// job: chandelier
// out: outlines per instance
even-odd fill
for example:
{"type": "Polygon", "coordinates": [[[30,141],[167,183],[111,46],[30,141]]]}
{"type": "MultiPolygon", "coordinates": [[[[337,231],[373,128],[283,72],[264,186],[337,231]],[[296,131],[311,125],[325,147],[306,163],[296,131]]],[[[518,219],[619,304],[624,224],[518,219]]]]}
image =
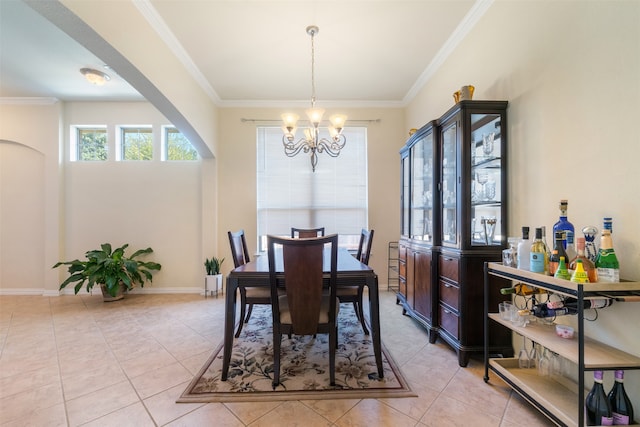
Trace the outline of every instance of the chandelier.
{"type": "Polygon", "coordinates": [[[289,157],[293,157],[301,152],[310,153],[310,158],[313,172],[314,172],[318,161],[317,154],[325,152],[332,157],[337,157],[346,143],[346,138],[342,133],[347,117],[346,115],[338,114],[332,115],[329,120],[331,124],[328,128],[330,139],[320,137],[320,126],[325,110],[320,108],[316,108],[315,71],[314,73],[315,60],[314,37],[319,31],[318,26],[308,26],[306,29],[307,34],[311,37],[311,108],[305,111],[308,117],[310,124],[304,131],[304,136],[296,141],[296,126],[299,116],[291,113],[286,113],[281,116],[284,123],[283,130],[283,143],[285,154],[289,157]]]}

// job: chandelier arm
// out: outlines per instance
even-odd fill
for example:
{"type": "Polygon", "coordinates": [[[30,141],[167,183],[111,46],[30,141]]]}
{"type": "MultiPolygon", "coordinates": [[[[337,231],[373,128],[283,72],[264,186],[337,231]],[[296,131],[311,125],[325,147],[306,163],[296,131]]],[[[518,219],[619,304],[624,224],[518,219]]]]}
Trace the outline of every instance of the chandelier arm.
{"type": "Polygon", "coordinates": [[[330,140],[325,138],[320,139],[317,144],[317,151],[320,153],[326,152],[328,154],[332,157],[338,157],[341,151],[346,144],[346,139],[343,135],[339,135],[334,138],[330,140]]]}
{"type": "Polygon", "coordinates": [[[306,139],[302,138],[296,142],[293,141],[293,137],[290,141],[287,134],[285,134],[282,139],[285,154],[289,157],[294,157],[302,151],[306,153],[310,151],[315,151],[314,147],[310,146],[306,139]]]}

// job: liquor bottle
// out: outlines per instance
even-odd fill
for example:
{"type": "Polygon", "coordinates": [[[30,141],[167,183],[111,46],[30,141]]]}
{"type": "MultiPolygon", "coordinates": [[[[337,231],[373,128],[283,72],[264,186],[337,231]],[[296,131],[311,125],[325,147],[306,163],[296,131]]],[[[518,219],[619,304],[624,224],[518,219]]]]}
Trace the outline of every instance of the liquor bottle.
{"type": "Polygon", "coordinates": [[[594,426],[608,426],[613,425],[613,420],[610,402],[605,393],[602,382],[603,378],[603,371],[594,371],[594,384],[587,396],[585,400],[586,417],[587,425],[594,426]]]}
{"type": "Polygon", "coordinates": [[[531,245],[530,254],[530,271],[538,273],[546,274],[548,271],[548,255],[544,244],[542,238],[542,228],[536,228],[535,233],[535,239],[531,245]]]}
{"type": "Polygon", "coordinates": [[[594,264],[590,259],[586,257],[585,252],[585,237],[578,237],[576,242],[577,252],[577,256],[571,261],[569,265],[569,269],[575,270],[576,266],[576,262],[579,258],[582,262],[583,269],[587,272],[590,283],[594,283],[598,281],[597,271],[594,264]]]}
{"type": "Polygon", "coordinates": [[[615,381],[613,387],[609,393],[608,398],[611,406],[613,421],[613,425],[628,425],[634,422],[634,416],[632,404],[624,388],[624,370],[615,370],[615,381]]]}
{"type": "Polygon", "coordinates": [[[529,270],[530,252],[531,242],[529,239],[529,230],[530,230],[528,226],[522,226],[522,240],[518,243],[517,250],[517,268],[525,270],[529,270]]]}
{"type": "Polygon", "coordinates": [[[610,217],[604,217],[603,220],[603,229],[608,229],[612,235],[613,232],[612,227],[612,218],[610,217]]]}
{"type": "Polygon", "coordinates": [[[575,234],[573,233],[568,233],[567,231],[566,236],[565,243],[566,243],[565,247],[565,251],[567,255],[567,264],[569,264],[571,260],[575,259],[577,255],[577,251],[576,247],[574,243],[575,239],[575,234]]]}
{"type": "Polygon", "coordinates": [[[594,226],[587,226],[582,229],[583,234],[585,238],[585,256],[593,262],[595,262],[598,252],[596,245],[595,239],[598,234],[598,229],[594,226]]]}
{"type": "Polygon", "coordinates": [[[619,282],[619,263],[613,247],[610,229],[603,229],[600,243],[600,247],[595,264],[597,270],[598,280],[602,282],[619,282]]]}
{"type": "Polygon", "coordinates": [[[559,262],[558,267],[554,273],[554,277],[566,280],[570,280],[571,276],[571,275],[568,270],[567,267],[564,256],[561,256],[559,262]]]}
{"type": "Polygon", "coordinates": [[[559,266],[560,260],[562,257],[565,261],[569,259],[564,248],[564,243],[566,232],[562,231],[559,231],[555,233],[554,245],[552,253],[549,259],[549,274],[554,275],[559,266]]]}
{"type": "MultiPolygon", "coordinates": [[[[555,223],[553,227],[554,237],[557,232],[562,231],[566,232],[567,239],[573,241],[574,239],[575,230],[573,224],[567,220],[567,216],[568,200],[564,199],[560,201],[559,207],[560,209],[560,214],[558,222],[555,223]]],[[[566,250],[568,242],[564,242],[564,247],[566,250]]]]}
{"type": "Polygon", "coordinates": [[[573,272],[570,280],[573,282],[578,283],[589,283],[589,279],[588,275],[584,269],[583,267],[582,260],[578,259],[577,261],[576,259],[575,269],[573,272]]]}

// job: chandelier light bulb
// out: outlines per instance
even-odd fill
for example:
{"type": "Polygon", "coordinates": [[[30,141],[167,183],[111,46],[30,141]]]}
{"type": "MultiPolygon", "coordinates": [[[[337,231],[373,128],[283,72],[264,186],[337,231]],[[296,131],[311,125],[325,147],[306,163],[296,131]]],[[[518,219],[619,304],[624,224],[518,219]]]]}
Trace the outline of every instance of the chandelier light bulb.
{"type": "Polygon", "coordinates": [[[103,86],[106,82],[110,80],[110,76],[100,71],[93,69],[87,68],[83,68],[79,70],[85,77],[89,82],[97,86],[103,86]]]}

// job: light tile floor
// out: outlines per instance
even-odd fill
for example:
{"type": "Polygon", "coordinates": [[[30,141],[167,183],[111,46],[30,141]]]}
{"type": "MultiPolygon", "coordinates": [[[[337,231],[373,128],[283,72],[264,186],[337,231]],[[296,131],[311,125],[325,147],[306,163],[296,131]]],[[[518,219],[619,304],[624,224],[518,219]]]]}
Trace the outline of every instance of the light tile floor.
{"type": "Polygon", "coordinates": [[[176,404],[176,399],[222,338],[225,299],[183,294],[168,295],[130,294],[123,301],[103,303],[101,296],[62,296],[58,297],[0,296],[0,426],[7,426],[283,426],[395,426],[544,426],[553,425],[494,375],[488,385],[484,383],[482,361],[474,356],[467,368],[459,368],[455,351],[443,343],[428,344],[426,331],[409,318],[402,315],[393,293],[381,292],[382,339],[419,397],[413,398],[301,401],[244,403],[176,404]]]}

